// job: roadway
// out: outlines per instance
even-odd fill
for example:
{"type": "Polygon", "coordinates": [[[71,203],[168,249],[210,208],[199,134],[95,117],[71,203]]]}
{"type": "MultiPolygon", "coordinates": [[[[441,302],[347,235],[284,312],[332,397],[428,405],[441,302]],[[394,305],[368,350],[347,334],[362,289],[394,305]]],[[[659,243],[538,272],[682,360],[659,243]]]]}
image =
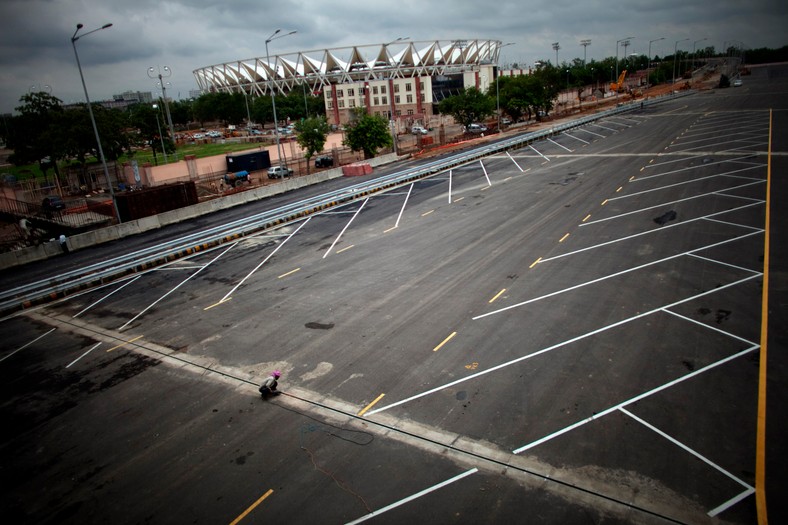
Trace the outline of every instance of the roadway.
{"type": "MultiPolygon", "coordinates": [[[[372,523],[430,522],[535,523],[754,523],[764,240],[769,137],[772,130],[772,175],[785,170],[788,76],[756,71],[743,87],[697,94],[614,117],[331,210],[4,319],[0,325],[5,342],[0,364],[3,393],[3,507],[21,522],[135,522],[347,523],[366,518],[372,523]],[[255,387],[274,367],[283,371],[281,396],[262,402],[255,387]]],[[[772,204],[772,307],[769,353],[769,403],[767,491],[772,521],[780,523],[784,465],[784,360],[785,248],[785,212],[772,204]]],[[[124,247],[173,234],[170,230],[116,244],[124,247]]],[[[49,264],[80,265],[85,259],[77,252],[49,264]]],[[[189,231],[217,219],[208,217],[179,227],[189,231]]],[[[772,200],[786,195],[783,180],[772,186],[772,200]]]]}

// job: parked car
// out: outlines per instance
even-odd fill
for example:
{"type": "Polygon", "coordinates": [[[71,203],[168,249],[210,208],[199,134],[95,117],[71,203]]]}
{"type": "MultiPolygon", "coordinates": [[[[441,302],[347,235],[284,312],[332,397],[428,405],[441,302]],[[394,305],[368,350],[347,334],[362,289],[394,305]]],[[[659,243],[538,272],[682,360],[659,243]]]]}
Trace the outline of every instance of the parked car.
{"type": "Polygon", "coordinates": [[[58,196],[48,196],[43,199],[42,204],[42,209],[49,212],[54,211],[62,210],[66,208],[65,204],[62,199],[58,196]]]}
{"type": "Polygon", "coordinates": [[[274,166],[269,168],[267,172],[269,179],[272,179],[285,177],[289,177],[293,175],[293,170],[284,166],[274,166]]]}
{"type": "Polygon", "coordinates": [[[732,85],[735,87],[741,87],[742,85],[742,80],[739,78],[738,78],[734,80],[732,85]]]}
{"type": "Polygon", "coordinates": [[[412,134],[417,135],[415,134],[420,134],[424,135],[428,134],[428,130],[422,126],[416,125],[417,126],[412,126],[411,131],[412,134]]]}
{"type": "Polygon", "coordinates": [[[467,132],[472,133],[481,133],[486,132],[488,128],[481,124],[473,123],[467,126],[467,132]]]}
{"type": "Polygon", "coordinates": [[[315,159],[315,167],[317,168],[328,167],[332,167],[334,164],[334,160],[332,156],[320,156],[315,159]]]}

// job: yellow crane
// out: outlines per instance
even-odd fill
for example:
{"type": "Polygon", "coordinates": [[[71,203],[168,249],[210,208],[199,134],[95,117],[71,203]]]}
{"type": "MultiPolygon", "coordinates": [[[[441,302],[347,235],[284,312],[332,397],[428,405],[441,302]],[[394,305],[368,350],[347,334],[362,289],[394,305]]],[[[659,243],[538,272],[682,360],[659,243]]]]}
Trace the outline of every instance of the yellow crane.
{"type": "Polygon", "coordinates": [[[618,93],[624,92],[624,80],[628,70],[623,70],[618,78],[617,82],[610,83],[610,90],[616,92],[620,92],[618,93]]]}

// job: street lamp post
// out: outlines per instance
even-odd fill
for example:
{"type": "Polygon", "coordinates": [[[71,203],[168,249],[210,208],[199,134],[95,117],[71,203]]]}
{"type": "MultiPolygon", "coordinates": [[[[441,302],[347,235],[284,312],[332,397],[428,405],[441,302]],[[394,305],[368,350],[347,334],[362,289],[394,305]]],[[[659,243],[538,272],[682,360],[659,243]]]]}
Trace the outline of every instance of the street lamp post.
{"type": "Polygon", "coordinates": [[[99,154],[103,169],[106,181],[108,185],[113,204],[114,209],[117,220],[121,223],[121,219],[115,196],[113,186],[111,182],[97,126],[85,82],[76,46],[76,41],[81,38],[101,30],[111,27],[111,23],[106,24],[101,27],[88,32],[81,35],[77,36],[78,31],[84,27],[82,23],[78,23],[75,31],[71,38],[72,47],[73,47],[87,104],[89,114],[94,132],[99,154]]]}
{"type": "Polygon", "coordinates": [[[616,41],[616,63],[615,65],[616,69],[616,73],[615,78],[617,79],[619,74],[618,67],[618,51],[620,43],[625,43],[625,56],[626,54],[626,48],[629,44],[629,40],[633,39],[635,37],[627,37],[616,41]]]}
{"type": "MultiPolygon", "coordinates": [[[[498,132],[501,133],[501,117],[500,108],[499,85],[499,80],[501,76],[499,69],[499,64],[496,64],[496,76],[495,80],[496,88],[496,102],[497,124],[498,132]]],[[[500,46],[499,49],[515,44],[514,42],[510,42],[500,46]]]]}
{"type": "Polygon", "coordinates": [[[558,51],[560,48],[559,42],[556,42],[552,44],[552,49],[555,50],[556,54],[556,67],[558,67],[558,51]]]}
{"type": "MultiPolygon", "coordinates": [[[[287,167],[286,159],[282,157],[280,146],[280,140],[278,128],[278,121],[276,113],[274,89],[276,80],[276,67],[274,67],[273,72],[274,78],[269,80],[269,87],[271,94],[272,105],[274,121],[274,126],[276,141],[278,159],[280,163],[284,162],[283,166],[287,167]]],[[[271,74],[270,57],[268,48],[268,44],[274,40],[288,36],[296,33],[298,31],[292,31],[285,34],[279,35],[281,29],[277,29],[269,38],[265,40],[266,54],[266,63],[269,69],[269,75],[271,74]]]]}
{"type": "Polygon", "coordinates": [[[584,55],[583,66],[585,67],[586,64],[587,48],[591,43],[591,39],[585,39],[580,41],[580,45],[584,47],[584,55]]]}
{"type": "Polygon", "coordinates": [[[165,143],[164,143],[160,125],[158,117],[158,113],[159,109],[157,104],[153,104],[153,109],[155,110],[155,114],[157,125],[157,127],[161,142],[162,152],[165,160],[165,164],[167,164],[168,160],[165,148],[165,143]]]}
{"type": "Polygon", "coordinates": [[[652,43],[658,41],[665,40],[665,36],[660,38],[652,40],[649,41],[649,45],[648,62],[648,69],[651,69],[651,47],[652,43]]]}
{"type": "MultiPolygon", "coordinates": [[[[390,81],[389,86],[390,125],[392,136],[394,153],[397,157],[399,153],[398,146],[398,142],[396,126],[396,121],[394,103],[394,86],[393,77],[389,74],[388,80],[390,81]]],[[[409,38],[411,37],[400,37],[392,41],[384,44],[383,47],[386,48],[386,60],[389,61],[389,56],[387,47],[392,44],[409,38]]]]}
{"type": "Polygon", "coordinates": [[[147,73],[150,78],[158,78],[160,86],[162,90],[162,96],[164,101],[165,111],[170,133],[170,138],[174,144],[175,141],[174,127],[172,121],[167,98],[165,82],[162,80],[165,78],[169,78],[172,74],[171,70],[168,66],[158,67],[158,74],[152,66],[148,68],[147,73]]]}
{"type": "Polygon", "coordinates": [[[673,84],[675,88],[676,70],[676,61],[677,47],[678,43],[690,40],[689,38],[683,38],[685,39],[677,40],[674,45],[673,66],[673,84]]]}
{"type": "Polygon", "coordinates": [[[692,68],[693,73],[694,72],[695,64],[695,62],[696,44],[703,41],[708,40],[708,38],[704,38],[693,42],[693,49],[692,68]]]}

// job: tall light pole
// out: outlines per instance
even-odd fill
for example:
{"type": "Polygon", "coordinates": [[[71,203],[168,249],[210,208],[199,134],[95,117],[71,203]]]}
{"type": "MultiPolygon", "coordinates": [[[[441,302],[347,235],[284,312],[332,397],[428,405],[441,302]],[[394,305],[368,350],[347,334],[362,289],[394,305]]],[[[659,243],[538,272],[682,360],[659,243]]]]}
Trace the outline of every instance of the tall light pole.
{"type": "MultiPolygon", "coordinates": [[[[388,80],[391,80],[389,87],[390,92],[389,95],[390,117],[390,126],[392,137],[394,153],[398,156],[398,142],[396,130],[396,126],[394,102],[394,85],[393,78],[389,74],[388,80]]],[[[384,44],[383,47],[386,48],[386,60],[389,61],[389,56],[387,47],[394,43],[406,40],[411,37],[400,37],[392,41],[384,44]]]]}
{"type": "Polygon", "coordinates": [[[690,40],[690,38],[683,38],[685,39],[677,40],[674,45],[673,66],[673,84],[675,87],[676,71],[676,61],[677,47],[678,43],[690,40]]]}
{"type": "Polygon", "coordinates": [[[78,54],[76,47],[76,41],[81,38],[101,30],[111,27],[111,23],[106,24],[101,27],[88,32],[81,35],[77,36],[78,31],[84,27],[82,23],[78,23],[75,32],[71,37],[71,41],[74,51],[87,104],[89,114],[94,132],[99,154],[103,169],[106,181],[108,185],[113,204],[114,209],[117,220],[121,223],[121,219],[115,197],[113,186],[110,179],[106,161],[100,139],[97,126],[92,109],[78,54]]]}
{"type": "MultiPolygon", "coordinates": [[[[499,80],[501,76],[499,69],[499,64],[496,64],[496,76],[495,80],[496,86],[496,104],[497,120],[497,124],[498,132],[501,133],[501,124],[499,92],[499,80]]],[[[499,48],[499,50],[504,47],[516,44],[513,42],[508,42],[510,43],[502,44],[499,48]]]]}
{"type": "Polygon", "coordinates": [[[658,41],[665,40],[665,37],[662,37],[657,39],[651,40],[649,42],[648,63],[648,69],[651,69],[651,47],[652,43],[658,41]]]}
{"type": "Polygon", "coordinates": [[[708,40],[708,38],[704,38],[693,42],[693,52],[692,67],[692,71],[694,71],[695,63],[696,44],[703,41],[708,40]]]}
{"type": "MultiPolygon", "coordinates": [[[[271,95],[274,123],[278,159],[280,163],[286,166],[286,159],[282,157],[280,146],[280,140],[278,128],[278,121],[276,113],[274,89],[276,80],[277,71],[276,64],[273,69],[273,79],[269,78],[269,87],[271,95]]],[[[295,30],[285,34],[280,35],[281,29],[277,29],[269,38],[265,40],[266,54],[266,63],[269,69],[269,75],[271,75],[270,54],[269,56],[268,44],[274,40],[288,36],[297,33],[295,30]]]]}
{"type": "Polygon", "coordinates": [[[558,51],[560,48],[559,42],[556,42],[552,44],[552,49],[555,50],[556,54],[556,67],[558,67],[558,51]]]}
{"type": "Polygon", "coordinates": [[[146,72],[151,79],[158,78],[161,89],[164,102],[165,110],[170,133],[170,138],[174,144],[175,142],[175,138],[174,129],[169,109],[165,83],[163,79],[172,76],[172,70],[167,66],[157,66],[158,72],[151,65],[146,72]]]}
{"type": "Polygon", "coordinates": [[[155,110],[155,114],[157,125],[158,130],[161,142],[162,152],[164,156],[165,162],[167,165],[168,160],[165,148],[165,144],[163,140],[163,136],[161,132],[161,129],[158,118],[159,108],[157,104],[153,104],[153,109],[155,110]]]}
{"type": "Polygon", "coordinates": [[[580,45],[584,47],[584,55],[583,66],[585,67],[586,64],[587,48],[591,43],[591,39],[585,39],[580,41],[580,45]]]}
{"type": "MultiPolygon", "coordinates": [[[[627,37],[616,41],[616,62],[615,66],[616,68],[616,73],[615,78],[617,79],[619,74],[618,67],[618,51],[620,43],[625,42],[627,47],[629,44],[629,40],[633,39],[635,37],[627,37]]],[[[625,49],[625,56],[626,54],[626,47],[625,49]]]]}

